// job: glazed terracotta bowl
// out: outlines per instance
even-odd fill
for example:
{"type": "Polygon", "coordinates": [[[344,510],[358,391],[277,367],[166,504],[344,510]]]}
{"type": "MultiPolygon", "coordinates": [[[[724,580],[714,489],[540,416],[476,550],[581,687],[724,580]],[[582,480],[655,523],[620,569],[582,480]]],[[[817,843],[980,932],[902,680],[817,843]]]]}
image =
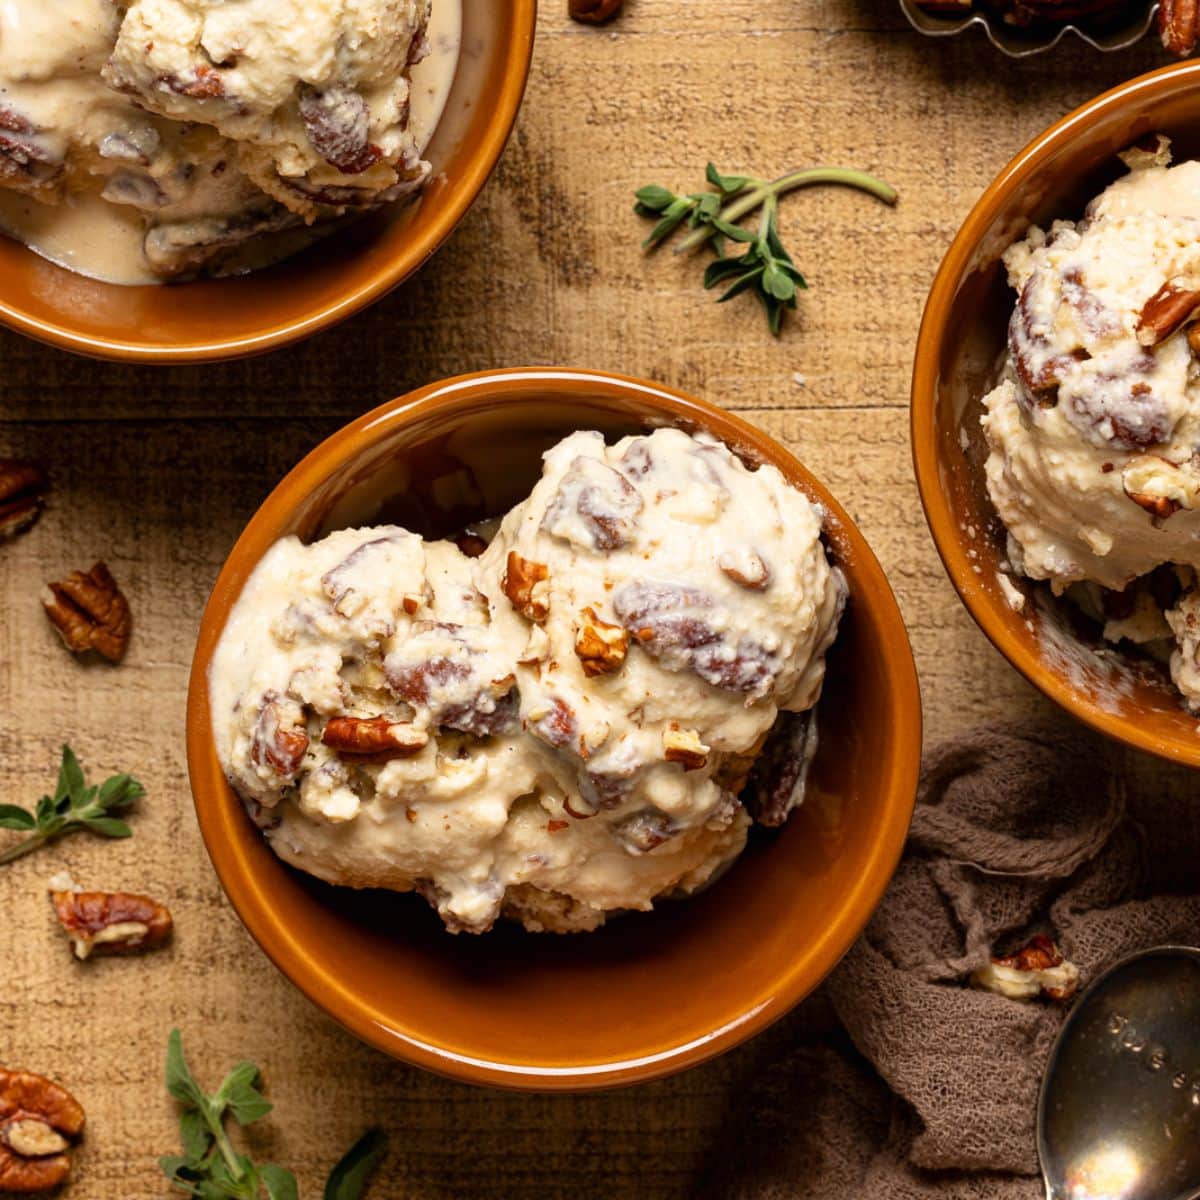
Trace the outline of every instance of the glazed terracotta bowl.
{"type": "Polygon", "coordinates": [[[1004,533],[986,492],[983,468],[987,452],[980,424],[983,397],[997,379],[1015,296],[1007,284],[1000,255],[1034,223],[1045,227],[1056,218],[1079,219],[1088,201],[1125,171],[1116,154],[1150,131],[1162,131],[1172,137],[1177,160],[1200,155],[1200,62],[1186,62],[1144,75],[1082,106],[1027,146],[998,176],[970,213],[940,266],[927,303],[918,341],[912,389],[912,445],[917,478],[928,521],[949,576],[974,619],[1006,658],[1050,698],[1094,728],[1127,743],[1175,761],[1200,767],[1200,737],[1196,717],[1185,710],[1164,668],[1097,643],[1074,617],[1071,606],[1051,599],[1045,587],[1017,581],[1026,598],[1022,612],[1011,606],[1000,583],[1005,556],[1004,533]]]}
{"type": "Polygon", "coordinates": [[[211,361],[262,353],[302,339],[347,318],[386,294],[424,264],[453,230],[481,190],[503,150],[521,103],[533,47],[537,0],[464,0],[461,61],[441,120],[425,155],[433,167],[432,179],[417,203],[392,207],[358,221],[276,266],[239,277],[158,286],[122,287],[83,277],[46,261],[13,240],[0,236],[0,320],[15,330],[64,349],[103,358],[162,363],[211,361]]]}
{"type": "Polygon", "coordinates": [[[220,575],[201,625],[191,679],[188,716],[189,769],[201,830],[222,884],[247,927],[274,962],[302,991],[360,1038],[392,1055],[465,1081],[517,1088],[583,1090],[651,1079],[708,1059],[762,1029],[811,991],[846,951],[876,906],[898,861],[914,803],[921,737],[919,688],[905,628],[889,586],[870,549],[839,506],[791,455],[752,427],[708,404],[659,386],[591,372],[533,369],[465,377],[427,387],[368,414],[323,443],[286,477],[251,520],[220,575]],[[759,837],[726,875],[702,895],[613,919],[597,932],[569,936],[535,935],[502,924],[486,935],[449,935],[424,901],[415,896],[332,888],[290,869],[275,857],[224,778],[212,744],[207,674],[231,606],[263,553],[282,535],[312,539],[347,525],[393,520],[426,535],[445,535],[480,517],[499,514],[527,495],[540,473],[541,452],[576,429],[600,429],[613,438],[665,423],[710,431],[752,462],[771,462],[827,512],[828,543],[851,585],[847,615],[832,653],[820,713],[820,743],[806,803],[776,835],[759,837]]]}

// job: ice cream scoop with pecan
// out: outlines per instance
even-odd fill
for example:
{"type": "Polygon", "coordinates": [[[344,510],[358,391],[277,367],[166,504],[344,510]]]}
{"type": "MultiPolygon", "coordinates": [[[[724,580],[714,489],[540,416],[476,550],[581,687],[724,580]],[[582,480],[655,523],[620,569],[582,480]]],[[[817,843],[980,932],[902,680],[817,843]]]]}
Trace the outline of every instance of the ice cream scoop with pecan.
{"type": "MultiPolygon", "coordinates": [[[[599,433],[579,433],[552,448],[531,497],[507,514],[483,555],[472,558],[451,542],[428,542],[395,527],[342,531],[306,547],[293,537],[276,544],[256,570],[232,612],[211,670],[214,733],[225,768],[282,859],[334,883],[420,891],[453,930],[484,931],[505,914],[536,930],[592,930],[614,911],[649,908],[664,894],[694,892],[741,852],[751,818],[738,795],[779,715],[805,713],[816,703],[845,595],[841,577],[825,556],[819,512],[771,466],[751,470],[715,440],[665,429],[607,446],[599,433]]],[[[782,770],[752,807],[764,823],[779,824],[801,796],[810,724],[784,728],[775,749],[782,770]]]]}
{"type": "Polygon", "coordinates": [[[351,5],[325,0],[296,5],[273,0],[133,0],[128,5],[104,76],[113,88],[135,97],[139,105],[163,118],[211,127],[236,145],[237,165],[256,185],[288,209],[310,221],[323,214],[378,204],[419,187],[429,173],[409,126],[410,98],[409,68],[425,54],[431,0],[369,0],[351,5]]]}
{"type": "MultiPolygon", "coordinates": [[[[986,468],[989,493],[1009,533],[1009,559],[1018,574],[1050,582],[1057,593],[1079,584],[1083,601],[1106,618],[1109,638],[1167,642],[1186,622],[1175,606],[1189,593],[1200,558],[1200,327],[1192,326],[1200,311],[1200,161],[1172,165],[1165,138],[1124,154],[1130,170],[1091,202],[1081,222],[1057,221],[1048,232],[1035,228],[1004,255],[1011,284],[1019,296],[1010,324],[1003,378],[985,400],[983,424],[990,450],[986,468]],[[1176,579],[1166,588],[1160,571],[1171,564],[1176,579]]],[[[1200,705],[1196,663],[1184,661],[1189,639],[1182,638],[1176,650],[1173,675],[1188,701],[1200,705]]]]}

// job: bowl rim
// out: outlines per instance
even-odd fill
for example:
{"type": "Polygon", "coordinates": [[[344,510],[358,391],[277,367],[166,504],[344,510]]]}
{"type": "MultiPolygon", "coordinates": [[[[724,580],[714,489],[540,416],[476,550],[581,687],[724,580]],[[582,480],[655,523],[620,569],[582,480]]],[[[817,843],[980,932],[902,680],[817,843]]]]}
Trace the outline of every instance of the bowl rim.
{"type": "Polygon", "coordinates": [[[427,385],[370,411],[331,435],[289,472],[251,518],[223,566],[202,616],[189,682],[186,732],[188,768],[198,824],[219,880],[240,919],[274,965],[315,1004],[362,1041],[397,1058],[462,1082],[518,1090],[563,1091],[599,1090],[659,1078],[705,1061],[761,1031],[810,993],[853,944],[881,900],[899,862],[916,799],[922,728],[919,682],[906,626],[883,569],[852,521],[822,485],[784,447],[748,423],[710,403],[665,386],[604,372],[537,367],[478,372],[427,385]],[[838,529],[852,544],[856,562],[872,583],[875,611],[895,684],[891,714],[896,734],[888,779],[883,831],[838,914],[821,932],[804,977],[783,965],[771,997],[715,1030],[704,1030],[688,1041],[647,1056],[619,1061],[556,1067],[506,1063],[463,1055],[408,1035],[326,973],[272,914],[270,901],[251,876],[232,841],[224,833],[243,813],[221,799],[229,789],[213,746],[206,683],[207,668],[236,594],[243,559],[260,557],[255,551],[261,526],[276,527],[333,472],[374,441],[380,430],[418,419],[449,404],[505,389],[516,397],[565,383],[583,384],[602,396],[634,398],[677,420],[692,420],[727,441],[747,447],[767,446],[791,459],[838,529]]]}
{"type": "Polygon", "coordinates": [[[1160,94],[1179,90],[1181,83],[1200,87],[1200,59],[1160,67],[1116,86],[1074,109],[1028,143],[998,174],[971,209],[941,262],[926,301],[917,341],[911,385],[910,418],[911,451],[918,489],[926,520],[946,572],[971,617],[1002,656],[1047,697],[1093,729],[1120,742],[1174,762],[1200,768],[1200,737],[1194,747],[1158,736],[1136,722],[1105,710],[1101,705],[1079,693],[1050,667],[1022,640],[1014,636],[1001,619],[996,600],[985,591],[958,536],[958,524],[941,491],[939,476],[937,394],[941,356],[957,284],[986,232],[1010,196],[1029,181],[1047,159],[1096,122],[1116,110],[1140,104],[1160,94]]]}
{"type": "MultiPolygon", "coordinates": [[[[69,352],[112,361],[161,365],[205,363],[260,355],[310,337],[349,318],[383,297],[422,267],[443,244],[478,197],[495,168],[511,134],[526,90],[534,46],[538,0],[505,0],[512,6],[514,34],[503,57],[498,101],[488,109],[481,144],[465,165],[457,186],[442,200],[427,229],[367,273],[359,285],[303,316],[280,323],[254,335],[178,342],[171,345],[147,344],[128,338],[106,338],[81,333],[68,325],[35,318],[0,295],[0,323],[35,340],[69,352]]],[[[145,285],[168,290],[187,283],[145,285]]]]}

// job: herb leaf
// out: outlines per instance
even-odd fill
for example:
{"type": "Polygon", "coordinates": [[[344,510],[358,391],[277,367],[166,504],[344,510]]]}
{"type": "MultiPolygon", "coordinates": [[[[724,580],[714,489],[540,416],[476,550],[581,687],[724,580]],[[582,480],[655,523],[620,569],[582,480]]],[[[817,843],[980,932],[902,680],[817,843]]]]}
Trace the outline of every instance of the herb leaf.
{"type": "Polygon", "coordinates": [[[266,1189],[269,1200],[298,1200],[298,1187],[296,1179],[292,1173],[284,1168],[273,1164],[269,1164],[259,1168],[259,1175],[266,1189]]]}
{"type": "Polygon", "coordinates": [[[864,172],[835,168],[818,168],[795,171],[771,182],[753,175],[723,175],[711,161],[705,172],[710,191],[683,196],[657,184],[638,189],[635,211],[644,216],[659,218],[642,245],[648,251],[665,242],[686,219],[690,231],[676,247],[677,254],[710,244],[719,257],[707,267],[703,278],[706,290],[729,282],[718,301],[722,303],[750,290],[763,304],[771,334],[779,335],[785,311],[797,308],[797,290],[807,288],[807,282],[782,244],[778,228],[778,199],[790,190],[815,184],[839,184],[865,191],[892,205],[898,197],[889,185],[864,172]],[[760,208],[762,213],[757,232],[741,225],[737,221],[760,208]],[[738,256],[725,257],[725,238],[739,245],[738,256]]]}
{"type": "MultiPolygon", "coordinates": [[[[167,1048],[165,1079],[168,1092],[180,1103],[180,1137],[184,1154],[160,1157],[160,1167],[175,1190],[202,1200],[264,1200],[296,1200],[300,1198],[295,1174],[278,1164],[256,1165],[250,1157],[236,1150],[224,1125],[230,1117],[241,1127],[257,1121],[273,1109],[261,1092],[261,1070],[248,1060],[237,1063],[227,1074],[215,1094],[207,1095],[194,1078],[184,1055],[181,1034],[176,1028],[170,1032],[167,1048]]],[[[368,1176],[382,1155],[385,1140],[378,1131],[371,1131],[360,1139],[335,1168],[325,1189],[326,1200],[361,1200],[368,1176]]]]}
{"type": "Polygon", "coordinates": [[[364,1192],[367,1179],[382,1157],[386,1146],[386,1138],[380,1130],[370,1130],[359,1139],[333,1169],[324,1191],[324,1200],[360,1200],[364,1192]]]}
{"type": "Polygon", "coordinates": [[[19,830],[27,830],[35,828],[37,822],[33,814],[17,806],[4,804],[0,806],[0,828],[19,830]]]}
{"type": "Polygon", "coordinates": [[[64,746],[54,795],[41,796],[32,812],[15,805],[0,805],[0,828],[25,831],[30,835],[0,853],[0,865],[11,862],[68,833],[85,830],[111,838],[130,837],[132,832],[127,824],[110,815],[126,811],[145,794],[142,785],[128,773],[110,776],[101,785],[89,787],[77,758],[69,746],[64,746]]]}

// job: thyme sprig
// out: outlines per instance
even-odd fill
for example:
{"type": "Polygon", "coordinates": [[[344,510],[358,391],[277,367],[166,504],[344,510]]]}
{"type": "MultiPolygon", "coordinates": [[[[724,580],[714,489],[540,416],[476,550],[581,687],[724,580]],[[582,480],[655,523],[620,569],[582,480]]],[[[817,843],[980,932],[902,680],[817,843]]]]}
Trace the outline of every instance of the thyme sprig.
{"type": "Polygon", "coordinates": [[[26,832],[30,835],[0,853],[0,866],[9,863],[64,835],[81,830],[112,838],[127,838],[133,833],[128,825],[113,814],[123,813],[145,793],[141,783],[130,775],[124,773],[111,776],[101,784],[88,787],[80,763],[69,746],[64,745],[56,788],[53,795],[43,795],[32,811],[10,804],[0,804],[0,828],[26,832]]]}
{"type": "Polygon", "coordinates": [[[895,204],[898,194],[886,183],[865,172],[843,168],[811,168],[794,171],[771,181],[752,175],[723,175],[710,161],[705,176],[712,190],[682,195],[659,185],[649,185],[637,190],[635,212],[656,222],[642,245],[647,252],[660,246],[685,223],[690,232],[677,244],[676,253],[689,253],[711,242],[718,257],[705,271],[704,288],[727,285],[718,302],[725,302],[746,291],[752,291],[764,306],[770,331],[778,337],[786,309],[796,309],[798,290],[809,286],[780,239],[778,224],[779,197],[799,188],[821,184],[849,186],[869,193],[888,204],[895,204]],[[762,209],[756,230],[748,229],[737,223],[757,209],[762,209]],[[726,238],[739,246],[739,253],[725,255],[726,238]]]}
{"type": "MultiPolygon", "coordinates": [[[[256,1122],[273,1110],[263,1094],[260,1069],[249,1061],[240,1062],[231,1069],[214,1094],[207,1094],[195,1079],[184,1056],[180,1032],[174,1029],[169,1036],[166,1064],[166,1088],[180,1104],[180,1132],[183,1154],[161,1157],[160,1166],[175,1189],[201,1200],[261,1200],[264,1192],[268,1200],[299,1200],[297,1180],[291,1171],[276,1164],[258,1164],[235,1148],[225,1124],[230,1118],[241,1127],[256,1122]]],[[[368,1178],[384,1152],[384,1136],[376,1129],[363,1135],[333,1169],[323,1193],[325,1200],[362,1200],[368,1178]]]]}

